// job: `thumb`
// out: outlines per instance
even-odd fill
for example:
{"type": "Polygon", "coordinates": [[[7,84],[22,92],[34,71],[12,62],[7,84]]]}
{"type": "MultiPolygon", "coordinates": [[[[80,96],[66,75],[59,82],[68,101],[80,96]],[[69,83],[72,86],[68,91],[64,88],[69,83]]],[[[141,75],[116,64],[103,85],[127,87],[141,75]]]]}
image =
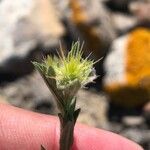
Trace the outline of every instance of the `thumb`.
{"type": "MultiPolygon", "coordinates": [[[[28,111],[11,106],[3,104],[0,104],[0,149],[3,150],[11,150],[40,150],[40,146],[41,144],[48,150],[58,150],[59,148],[59,121],[54,117],[40,114],[28,111]]],[[[102,130],[89,127],[79,124],[77,124],[75,128],[73,150],[142,150],[142,148],[138,145],[118,135],[105,131],[102,130]]]]}

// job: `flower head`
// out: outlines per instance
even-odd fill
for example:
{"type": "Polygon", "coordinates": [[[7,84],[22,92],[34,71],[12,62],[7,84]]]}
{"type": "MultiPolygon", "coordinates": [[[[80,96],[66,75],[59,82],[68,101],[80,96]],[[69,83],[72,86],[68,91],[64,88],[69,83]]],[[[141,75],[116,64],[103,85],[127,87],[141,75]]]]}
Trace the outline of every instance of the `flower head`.
{"type": "Polygon", "coordinates": [[[44,75],[48,78],[54,78],[56,81],[57,88],[64,89],[76,83],[80,84],[80,86],[83,86],[89,82],[92,82],[96,77],[95,72],[93,66],[94,62],[92,60],[88,60],[88,57],[84,59],[82,57],[83,53],[82,48],[82,46],[80,46],[80,42],[77,42],[73,44],[70,51],[66,57],[62,54],[63,55],[58,57],[60,58],[48,56],[43,62],[44,63],[38,64],[41,66],[41,70],[44,75]]]}

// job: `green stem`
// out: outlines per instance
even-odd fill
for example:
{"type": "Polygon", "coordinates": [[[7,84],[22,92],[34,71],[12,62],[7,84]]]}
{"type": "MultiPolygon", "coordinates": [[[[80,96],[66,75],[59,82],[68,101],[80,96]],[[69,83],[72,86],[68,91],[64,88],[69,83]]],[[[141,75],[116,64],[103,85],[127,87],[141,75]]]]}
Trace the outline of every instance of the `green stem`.
{"type": "Polygon", "coordinates": [[[61,114],[58,114],[60,121],[60,138],[59,142],[60,146],[59,150],[71,150],[73,144],[74,136],[73,138],[74,133],[73,135],[74,131],[74,127],[78,116],[80,112],[80,109],[78,109],[73,111],[72,111],[64,114],[64,115],[60,113],[61,114]]]}
{"type": "Polygon", "coordinates": [[[68,121],[63,127],[61,124],[60,133],[60,142],[59,140],[60,144],[60,150],[71,150],[71,148],[73,144],[73,138],[74,126],[74,122],[68,121]]]}

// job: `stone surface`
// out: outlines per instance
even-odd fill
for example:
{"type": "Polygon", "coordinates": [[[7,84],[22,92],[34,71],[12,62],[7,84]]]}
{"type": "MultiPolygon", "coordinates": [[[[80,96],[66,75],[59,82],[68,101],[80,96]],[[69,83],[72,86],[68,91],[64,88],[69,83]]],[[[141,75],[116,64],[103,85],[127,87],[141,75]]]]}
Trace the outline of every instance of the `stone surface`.
{"type": "Polygon", "coordinates": [[[128,12],[129,10],[129,4],[133,1],[135,0],[109,0],[107,1],[106,2],[107,6],[111,9],[115,11],[128,12]]]}
{"type": "Polygon", "coordinates": [[[81,108],[81,112],[78,119],[79,122],[90,125],[91,126],[107,129],[109,128],[109,126],[107,118],[107,114],[108,106],[106,98],[106,96],[101,93],[102,94],[97,94],[99,93],[89,91],[82,90],[78,92],[77,106],[81,108]]]}
{"type": "Polygon", "coordinates": [[[112,44],[109,54],[108,54],[104,63],[104,67],[106,72],[106,74],[104,78],[104,85],[112,85],[110,84],[114,85],[115,83],[122,84],[120,83],[124,83],[126,82],[125,73],[125,56],[126,58],[125,50],[127,42],[128,37],[126,36],[122,36],[124,37],[121,37],[115,40],[112,44]]]}
{"type": "Polygon", "coordinates": [[[56,11],[51,2],[52,1],[46,0],[27,0],[29,1],[23,0],[13,0],[15,1],[11,2],[8,0],[3,0],[0,4],[0,17],[1,15],[0,24],[0,40],[1,38],[0,47],[0,71],[7,72],[11,72],[15,73],[16,69],[17,68],[21,73],[23,67],[27,65],[26,69],[27,70],[30,65],[28,60],[26,60],[32,52],[36,50],[39,45],[43,45],[42,46],[44,51],[44,47],[53,47],[57,45],[58,45],[58,41],[64,33],[64,28],[60,21],[59,20],[56,14],[56,11]],[[22,65],[25,63],[26,65],[22,65]]]}
{"type": "Polygon", "coordinates": [[[4,97],[0,95],[0,103],[3,103],[8,104],[8,100],[4,97]]]}
{"type": "Polygon", "coordinates": [[[56,12],[60,19],[64,20],[69,16],[70,12],[69,8],[70,2],[70,0],[61,0],[63,1],[57,0],[50,0],[54,6],[55,6],[56,10],[60,10],[58,11],[56,11],[56,12]]]}
{"type": "Polygon", "coordinates": [[[143,108],[143,114],[147,123],[149,126],[150,128],[150,102],[148,102],[148,104],[147,102],[143,108]]]}
{"type": "Polygon", "coordinates": [[[125,126],[128,126],[133,127],[142,125],[144,122],[145,121],[143,117],[137,116],[126,116],[122,118],[122,121],[125,126]]]}
{"type": "Polygon", "coordinates": [[[75,0],[71,0],[70,3],[70,10],[71,12],[70,17],[71,23],[69,24],[73,30],[72,33],[74,37],[75,38],[79,38],[85,42],[85,53],[88,54],[92,52],[92,55],[94,59],[98,59],[105,55],[111,42],[115,38],[116,34],[113,27],[111,23],[112,20],[111,19],[110,14],[106,7],[101,2],[97,1],[92,1],[84,0],[86,1],[79,0],[73,1],[75,0]]]}
{"type": "Polygon", "coordinates": [[[141,21],[146,21],[150,22],[150,16],[149,12],[150,8],[150,1],[148,0],[145,0],[141,1],[132,1],[134,2],[130,3],[130,7],[129,7],[131,11],[139,20],[139,21],[143,22],[141,21]]]}
{"type": "Polygon", "coordinates": [[[150,130],[142,130],[130,128],[131,129],[127,129],[125,130],[120,134],[136,142],[141,144],[147,141],[147,142],[150,141],[150,130]]]}
{"type": "Polygon", "coordinates": [[[115,12],[115,13],[112,12],[111,16],[113,21],[114,27],[116,30],[122,34],[126,32],[130,29],[134,27],[138,22],[135,16],[127,15],[128,14],[119,13],[115,12]]]}
{"type": "Polygon", "coordinates": [[[148,104],[145,104],[144,109],[143,107],[144,112],[149,112],[150,114],[150,102],[146,103],[148,104]]]}
{"type": "Polygon", "coordinates": [[[150,54],[149,56],[150,46],[149,44],[150,40],[150,30],[145,28],[138,28],[130,33],[115,40],[112,45],[110,52],[108,55],[104,64],[106,75],[104,79],[104,84],[106,91],[110,94],[112,101],[113,101],[117,104],[126,107],[134,107],[142,105],[147,101],[149,101],[149,97],[150,89],[149,87],[150,83],[150,54]]]}
{"type": "Polygon", "coordinates": [[[37,111],[38,111],[38,107],[39,109],[43,109],[42,107],[45,106],[45,113],[49,112],[48,111],[53,114],[55,111],[55,104],[52,96],[44,82],[39,73],[35,72],[31,74],[14,82],[12,82],[0,88],[0,94],[6,97],[9,103],[18,107],[19,107],[32,110],[37,111]],[[45,105],[46,103],[47,105],[47,106],[45,105]],[[41,105],[41,108],[40,106],[38,105],[41,105]],[[36,109],[37,107],[37,110],[36,109]],[[48,109],[50,110],[47,110],[48,109]]]}

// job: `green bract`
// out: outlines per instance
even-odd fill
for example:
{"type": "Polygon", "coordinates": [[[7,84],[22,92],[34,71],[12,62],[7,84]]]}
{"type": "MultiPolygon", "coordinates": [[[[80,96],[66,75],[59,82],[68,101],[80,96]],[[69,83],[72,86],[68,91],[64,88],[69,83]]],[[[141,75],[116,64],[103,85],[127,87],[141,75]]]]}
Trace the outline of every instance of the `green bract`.
{"type": "Polygon", "coordinates": [[[49,56],[42,62],[44,63],[36,63],[35,66],[40,66],[41,72],[48,78],[53,78],[56,80],[56,84],[58,89],[64,89],[73,85],[74,84],[78,83],[79,87],[83,86],[89,82],[93,81],[96,77],[93,67],[94,62],[92,60],[88,60],[88,58],[83,59],[82,56],[83,52],[79,42],[76,42],[76,43],[72,45],[71,49],[66,58],[62,52],[62,56],[57,57],[53,57],[49,56]]]}

